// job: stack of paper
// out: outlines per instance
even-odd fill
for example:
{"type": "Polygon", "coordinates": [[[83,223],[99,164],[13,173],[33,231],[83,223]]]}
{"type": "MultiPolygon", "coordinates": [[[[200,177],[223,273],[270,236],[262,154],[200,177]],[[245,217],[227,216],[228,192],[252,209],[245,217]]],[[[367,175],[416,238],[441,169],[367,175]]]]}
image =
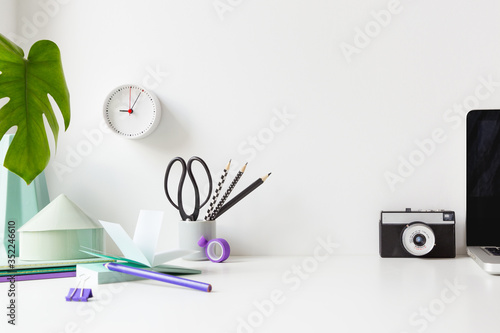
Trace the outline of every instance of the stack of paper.
{"type": "Polygon", "coordinates": [[[97,258],[70,260],[50,261],[23,261],[16,258],[15,264],[11,265],[6,260],[0,261],[0,282],[7,282],[14,275],[16,281],[31,280],[44,279],[62,277],[69,277],[76,276],[76,266],[80,264],[92,264],[103,265],[103,263],[114,261],[113,260],[97,258]]]}

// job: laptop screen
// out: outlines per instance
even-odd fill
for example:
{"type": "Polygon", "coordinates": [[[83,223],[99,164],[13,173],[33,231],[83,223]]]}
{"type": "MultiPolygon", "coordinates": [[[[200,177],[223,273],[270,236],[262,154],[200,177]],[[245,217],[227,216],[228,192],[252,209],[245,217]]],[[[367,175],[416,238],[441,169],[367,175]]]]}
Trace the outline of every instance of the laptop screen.
{"type": "Polygon", "coordinates": [[[474,110],[467,113],[466,146],[466,238],[467,246],[500,246],[500,110],[474,110]]]}

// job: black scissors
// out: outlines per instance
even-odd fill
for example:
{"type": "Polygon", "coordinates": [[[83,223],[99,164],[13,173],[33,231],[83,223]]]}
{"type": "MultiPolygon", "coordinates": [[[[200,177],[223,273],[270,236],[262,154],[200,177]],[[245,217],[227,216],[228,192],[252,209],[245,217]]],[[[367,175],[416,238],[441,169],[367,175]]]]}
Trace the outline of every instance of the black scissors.
{"type": "Polygon", "coordinates": [[[164,182],[164,187],[167,198],[174,207],[179,210],[182,220],[187,220],[196,221],[199,215],[200,210],[209,200],[212,190],[212,178],[207,164],[200,158],[195,155],[188,160],[187,165],[183,158],[177,157],[171,160],[168,165],[166,170],[164,182]],[[208,194],[205,200],[200,205],[200,195],[198,186],[192,171],[192,163],[197,160],[204,168],[208,177],[209,183],[209,187],[208,194]],[[171,167],[178,161],[181,163],[182,171],[179,182],[177,196],[177,204],[173,202],[168,191],[168,180],[171,167]],[[195,198],[194,203],[194,209],[192,214],[188,215],[185,210],[183,205],[182,196],[183,187],[186,176],[186,171],[193,185],[195,198]]]}

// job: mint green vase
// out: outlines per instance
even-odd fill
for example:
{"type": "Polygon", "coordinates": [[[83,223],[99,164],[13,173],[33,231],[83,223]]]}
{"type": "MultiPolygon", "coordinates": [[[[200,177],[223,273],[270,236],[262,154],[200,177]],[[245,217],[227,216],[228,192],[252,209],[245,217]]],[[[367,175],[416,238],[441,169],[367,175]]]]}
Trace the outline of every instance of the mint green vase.
{"type": "Polygon", "coordinates": [[[3,167],[3,162],[9,146],[15,134],[5,134],[0,142],[0,239],[2,242],[0,245],[0,259],[9,257],[14,253],[17,258],[19,255],[19,237],[17,230],[47,205],[50,201],[45,176],[43,172],[29,185],[20,177],[3,167]],[[16,231],[14,239],[10,235],[9,226],[14,226],[16,231]]]}

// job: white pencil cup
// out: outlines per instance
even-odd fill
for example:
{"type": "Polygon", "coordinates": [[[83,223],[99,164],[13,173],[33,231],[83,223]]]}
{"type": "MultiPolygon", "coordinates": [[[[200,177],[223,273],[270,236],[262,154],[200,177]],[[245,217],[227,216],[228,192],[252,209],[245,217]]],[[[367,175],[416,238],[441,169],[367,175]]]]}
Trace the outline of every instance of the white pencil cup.
{"type": "Polygon", "coordinates": [[[207,240],[210,240],[216,238],[216,220],[211,221],[179,221],[179,248],[184,249],[200,251],[183,257],[183,259],[188,260],[209,260],[206,256],[204,248],[200,247],[198,244],[198,242],[202,236],[207,240]]]}

